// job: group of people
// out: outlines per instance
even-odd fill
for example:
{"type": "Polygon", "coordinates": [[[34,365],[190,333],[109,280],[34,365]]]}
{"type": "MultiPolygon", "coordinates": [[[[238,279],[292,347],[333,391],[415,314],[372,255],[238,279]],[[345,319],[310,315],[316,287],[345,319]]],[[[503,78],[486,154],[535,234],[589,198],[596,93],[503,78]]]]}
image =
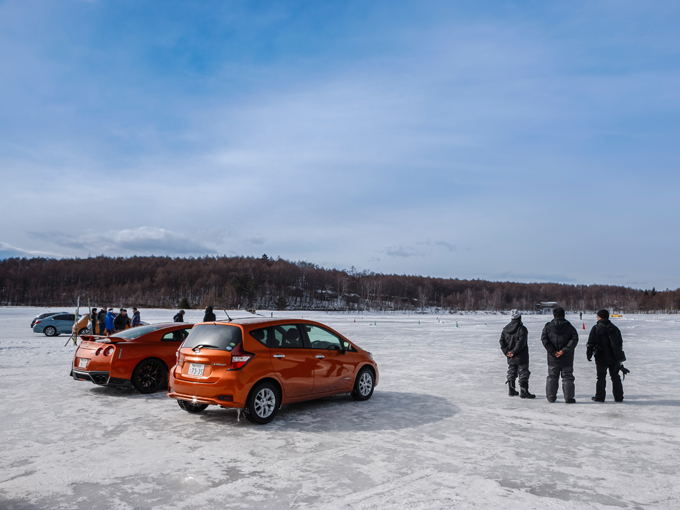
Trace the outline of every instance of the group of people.
{"type": "MultiPolygon", "coordinates": [[[[213,306],[207,306],[204,315],[203,322],[212,322],[216,321],[216,316],[213,310],[213,306]]],[[[184,310],[180,310],[173,318],[173,322],[184,322],[184,318],[185,312],[184,310]]]]}
{"type": "MultiPolygon", "coordinates": [[[[547,352],[548,370],[546,385],[546,399],[552,403],[556,401],[559,381],[561,376],[565,403],[575,403],[574,352],[579,340],[578,333],[572,324],[565,319],[565,312],[563,308],[554,308],[553,313],[553,320],[547,323],[542,331],[541,340],[547,352]]],[[[590,331],[586,351],[588,362],[595,358],[597,378],[595,395],[590,399],[596,402],[604,402],[606,393],[606,378],[608,372],[612,382],[612,391],[616,402],[622,402],[624,397],[622,381],[619,372],[628,373],[623,364],[625,357],[621,332],[609,319],[609,311],[600,309],[597,313],[597,323],[590,331]]],[[[500,340],[500,347],[507,360],[508,365],[507,380],[509,395],[533,399],[536,395],[529,393],[529,366],[528,331],[522,322],[521,312],[512,309],[510,323],[504,327],[500,340]],[[516,379],[519,379],[519,393],[516,387],[516,379]]]]}
{"type": "Polygon", "coordinates": [[[102,307],[98,312],[98,308],[93,308],[90,314],[90,330],[93,335],[96,331],[100,335],[110,335],[126,329],[129,327],[138,327],[141,323],[141,315],[139,311],[136,307],[132,308],[133,313],[131,317],[127,315],[127,309],[121,307],[118,314],[115,313],[113,308],[102,307]]]}

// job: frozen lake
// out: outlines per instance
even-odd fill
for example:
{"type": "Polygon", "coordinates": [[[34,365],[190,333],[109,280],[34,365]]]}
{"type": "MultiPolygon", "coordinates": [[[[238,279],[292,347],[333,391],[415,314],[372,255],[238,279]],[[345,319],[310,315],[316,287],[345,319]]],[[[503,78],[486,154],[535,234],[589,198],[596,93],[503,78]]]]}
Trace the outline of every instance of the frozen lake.
{"type": "MultiPolygon", "coordinates": [[[[321,508],[328,509],[389,508],[411,509],[488,508],[546,509],[553,508],[680,508],[680,316],[633,315],[613,320],[622,330],[630,374],[624,382],[625,403],[614,404],[608,383],[606,404],[591,403],[595,385],[595,365],[585,360],[585,342],[596,317],[567,315],[580,333],[575,366],[577,405],[565,405],[560,391],[555,405],[545,401],[546,356],[539,337],[547,316],[524,316],[529,332],[533,401],[507,397],[506,363],[497,342],[508,315],[444,315],[410,315],[330,314],[318,312],[275,312],[275,316],[312,318],[331,326],[373,353],[380,369],[381,380],[371,401],[355,402],[349,395],[284,407],[272,423],[263,427],[236,420],[236,411],[211,407],[200,415],[189,415],[163,393],[148,395],[100,387],[68,378],[74,346],[64,347],[66,337],[48,338],[29,330],[31,318],[44,309],[0,307],[0,379],[1,401],[0,509],[74,509],[321,508]]],[[[142,310],[142,319],[150,322],[171,321],[173,310],[142,310]]],[[[202,312],[187,311],[189,321],[202,319],[202,312]]]]}

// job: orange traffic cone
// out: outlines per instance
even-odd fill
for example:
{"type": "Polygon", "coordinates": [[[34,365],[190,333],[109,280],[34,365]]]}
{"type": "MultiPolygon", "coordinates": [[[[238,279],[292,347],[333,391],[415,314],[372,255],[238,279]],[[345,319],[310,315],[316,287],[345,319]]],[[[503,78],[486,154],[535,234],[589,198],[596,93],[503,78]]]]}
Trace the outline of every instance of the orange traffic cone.
{"type": "Polygon", "coordinates": [[[584,322],[583,324],[583,330],[585,330],[586,329],[585,324],[584,322]]]}

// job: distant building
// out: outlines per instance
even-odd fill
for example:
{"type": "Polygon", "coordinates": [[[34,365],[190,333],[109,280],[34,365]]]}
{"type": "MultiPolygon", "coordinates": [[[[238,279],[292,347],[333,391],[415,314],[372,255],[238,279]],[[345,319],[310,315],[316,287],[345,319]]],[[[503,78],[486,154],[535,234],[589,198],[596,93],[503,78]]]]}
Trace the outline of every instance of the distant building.
{"type": "Polygon", "coordinates": [[[535,305],[535,308],[538,313],[547,314],[552,313],[553,310],[559,306],[557,302],[540,302],[535,305]]]}

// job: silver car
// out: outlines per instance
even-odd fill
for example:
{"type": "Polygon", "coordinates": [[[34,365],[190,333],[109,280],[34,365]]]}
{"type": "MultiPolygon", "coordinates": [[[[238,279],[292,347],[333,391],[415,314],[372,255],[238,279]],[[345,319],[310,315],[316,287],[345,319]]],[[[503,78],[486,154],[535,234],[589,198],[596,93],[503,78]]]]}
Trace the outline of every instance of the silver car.
{"type": "Polygon", "coordinates": [[[38,333],[44,333],[47,337],[57,336],[61,334],[70,334],[76,317],[74,313],[60,313],[41,319],[37,319],[33,328],[33,332],[38,333]]]}

